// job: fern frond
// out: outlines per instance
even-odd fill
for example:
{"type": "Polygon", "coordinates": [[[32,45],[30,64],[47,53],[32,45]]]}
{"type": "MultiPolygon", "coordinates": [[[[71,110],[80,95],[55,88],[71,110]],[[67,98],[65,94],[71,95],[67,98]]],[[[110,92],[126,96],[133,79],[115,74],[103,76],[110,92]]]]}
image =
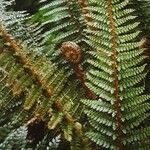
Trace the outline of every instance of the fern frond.
{"type": "Polygon", "coordinates": [[[23,43],[27,45],[31,52],[31,48],[33,50],[35,50],[35,47],[40,54],[40,52],[43,46],[41,42],[42,38],[41,37],[42,26],[32,21],[31,20],[28,13],[24,11],[13,11],[12,4],[16,2],[13,0],[9,1],[5,0],[1,0],[0,3],[1,3],[0,8],[1,12],[0,13],[1,18],[0,19],[1,24],[3,24],[9,32],[13,37],[13,38],[18,39],[20,43],[23,43]]]}
{"type": "Polygon", "coordinates": [[[144,71],[145,66],[144,62],[143,49],[139,49],[138,36],[140,32],[137,32],[138,27],[139,23],[136,22],[137,18],[134,14],[134,10],[128,9],[128,1],[114,0],[102,0],[101,2],[94,0],[89,0],[91,13],[90,16],[96,23],[88,25],[95,28],[96,32],[88,30],[90,29],[85,30],[88,36],[86,36],[85,42],[94,48],[95,52],[88,52],[92,57],[86,61],[91,65],[92,69],[88,71],[87,78],[88,79],[87,86],[96,93],[99,97],[99,101],[81,100],[86,107],[85,113],[89,119],[89,124],[91,125],[92,129],[87,132],[87,137],[93,142],[97,144],[100,148],[113,149],[124,149],[132,147],[132,144],[140,143],[144,139],[149,137],[149,133],[145,131],[147,131],[149,127],[145,126],[140,131],[141,125],[144,121],[149,115],[149,104],[147,101],[150,97],[149,95],[145,95],[144,92],[143,81],[145,77],[146,73],[144,71]],[[140,129],[138,136],[135,135],[137,131],[136,129],[140,129]],[[129,143],[125,142],[128,138],[130,137],[129,143]]]}
{"type": "Polygon", "coordinates": [[[150,135],[149,119],[150,115],[150,106],[148,101],[150,97],[144,86],[146,73],[145,68],[145,59],[144,52],[147,47],[142,43],[138,41],[141,34],[148,36],[145,32],[149,31],[149,21],[148,14],[149,4],[148,0],[77,0],[52,0],[54,1],[41,0],[41,8],[37,13],[32,16],[23,11],[14,11],[12,5],[16,0],[0,0],[0,105],[0,149],[12,149],[16,148],[23,149],[65,149],[77,150],[106,149],[118,150],[129,149],[143,149],[148,150],[150,145],[149,139],[150,135]],[[139,18],[143,17],[142,24],[139,18]],[[142,11],[141,15],[137,10],[142,11]]]}
{"type": "Polygon", "coordinates": [[[0,144],[0,149],[6,149],[10,150],[17,147],[19,149],[25,149],[26,144],[27,128],[23,126],[19,128],[8,135],[8,136],[3,143],[0,144]]]}
{"type": "Polygon", "coordinates": [[[135,15],[136,14],[138,16],[141,23],[140,29],[141,28],[143,32],[142,36],[149,36],[150,26],[149,28],[150,24],[150,17],[149,19],[150,11],[150,4],[149,0],[130,0],[130,3],[133,8],[136,9],[135,15]]]}
{"type": "MultiPolygon", "coordinates": [[[[4,44],[3,43],[2,51],[0,55],[0,65],[2,72],[1,82],[0,83],[4,86],[1,86],[1,95],[5,95],[2,99],[0,105],[1,109],[3,109],[2,116],[4,120],[1,120],[1,124],[4,124],[5,120],[8,123],[8,121],[5,115],[10,112],[7,108],[16,109],[15,113],[9,114],[11,118],[10,123],[13,126],[17,124],[24,123],[28,121],[27,126],[36,115],[40,115],[47,124],[49,130],[52,130],[61,128],[64,133],[66,140],[71,140],[71,137],[66,136],[66,128],[71,127],[70,131],[77,130],[83,130],[77,128],[76,125],[79,115],[82,110],[81,104],[77,105],[78,103],[78,98],[80,92],[76,92],[78,84],[71,85],[68,81],[69,72],[67,73],[63,68],[57,71],[57,66],[48,61],[45,57],[34,58],[32,54],[28,54],[25,47],[20,47],[15,40],[11,38],[11,37],[2,26],[0,29],[1,34],[1,38],[4,44]],[[62,127],[62,123],[66,122],[66,125],[62,127]],[[12,98],[8,100],[10,94],[12,98]],[[18,101],[15,99],[18,98],[18,101]],[[11,103],[13,106],[11,107],[11,103]],[[4,90],[2,89],[7,88],[4,90]],[[7,103],[7,105],[4,104],[7,103]]],[[[81,140],[84,139],[84,135],[81,135],[81,140]]]]}

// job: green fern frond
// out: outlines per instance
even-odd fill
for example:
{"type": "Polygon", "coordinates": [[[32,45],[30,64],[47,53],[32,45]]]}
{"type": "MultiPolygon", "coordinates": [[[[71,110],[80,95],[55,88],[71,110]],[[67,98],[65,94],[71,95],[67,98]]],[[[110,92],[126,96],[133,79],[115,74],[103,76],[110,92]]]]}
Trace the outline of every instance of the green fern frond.
{"type": "Polygon", "coordinates": [[[48,31],[43,34],[44,40],[43,42],[46,43],[47,46],[51,48],[50,49],[47,53],[52,54],[57,50],[57,45],[62,42],[67,41],[72,41],[76,42],[78,41],[80,42],[82,38],[81,37],[80,31],[81,31],[83,27],[83,23],[78,19],[77,14],[78,13],[79,15],[79,9],[77,5],[77,2],[73,1],[68,1],[64,0],[62,1],[57,0],[50,2],[41,8],[40,11],[42,15],[42,17],[41,21],[43,26],[49,26],[51,27],[49,31],[48,31]],[[76,12],[74,12],[73,8],[76,8],[76,12]],[[58,32],[61,31],[61,34],[58,32]]]}
{"type": "Polygon", "coordinates": [[[1,3],[0,8],[1,12],[0,13],[1,19],[0,17],[1,24],[6,27],[10,34],[21,43],[23,43],[27,45],[29,50],[35,50],[35,47],[40,54],[40,51],[42,51],[43,46],[41,42],[42,38],[41,37],[42,26],[37,23],[35,23],[29,18],[31,18],[27,12],[23,11],[14,11],[12,10],[13,8],[12,4],[16,2],[13,0],[9,1],[5,0],[1,0],[0,3],[1,3]]]}
{"type": "Polygon", "coordinates": [[[144,92],[143,81],[145,77],[146,73],[144,71],[145,66],[144,62],[143,49],[139,49],[139,45],[138,38],[139,33],[136,29],[138,28],[139,23],[136,22],[136,16],[134,16],[134,10],[128,9],[128,1],[112,0],[103,0],[99,2],[95,0],[91,0],[89,3],[91,4],[90,11],[91,9],[91,17],[96,22],[88,25],[95,28],[97,32],[86,30],[88,36],[85,40],[88,44],[94,48],[95,52],[89,52],[92,57],[86,61],[91,65],[92,69],[88,72],[87,77],[88,81],[87,86],[96,93],[99,97],[99,101],[81,100],[86,107],[85,113],[89,119],[89,123],[93,129],[89,130],[86,135],[90,140],[98,145],[102,148],[111,149],[124,149],[132,147],[132,144],[140,143],[144,139],[148,138],[150,135],[148,131],[150,127],[143,126],[143,129],[140,129],[144,121],[149,115],[149,104],[147,101],[150,97],[149,95],[145,95],[144,92]],[[139,129],[138,136],[136,133],[139,129]],[[98,12],[102,9],[102,13],[98,12]],[[94,9],[96,4],[96,9],[94,9]]]}
{"type": "Polygon", "coordinates": [[[137,16],[138,16],[141,23],[141,26],[140,26],[143,32],[143,36],[149,36],[149,33],[148,33],[150,30],[150,17],[149,19],[150,11],[150,4],[149,0],[130,0],[130,3],[133,8],[137,10],[136,12],[135,12],[137,16]],[[138,13],[139,12],[141,13],[138,13]]]}
{"type": "Polygon", "coordinates": [[[27,128],[23,126],[19,128],[8,135],[8,136],[3,143],[0,144],[0,149],[5,149],[10,150],[17,147],[19,149],[25,149],[26,144],[27,140],[26,142],[27,132],[27,128]]]}
{"type": "Polygon", "coordinates": [[[149,4],[148,0],[66,0],[55,0],[49,1],[45,0],[41,0],[41,8],[37,13],[31,16],[27,13],[23,11],[13,11],[12,4],[16,1],[0,0],[0,105],[0,149],[11,149],[15,148],[26,149],[55,149],[88,150],[111,149],[115,150],[132,149],[142,149],[149,150],[150,144],[149,140],[150,136],[149,117],[150,106],[148,101],[150,97],[144,87],[146,74],[145,56],[143,55],[145,46],[141,46],[140,35],[148,35],[144,32],[149,30],[149,21],[148,14],[149,4]],[[138,18],[143,17],[142,23],[138,18]],[[141,14],[137,11],[141,10],[141,14]]]}

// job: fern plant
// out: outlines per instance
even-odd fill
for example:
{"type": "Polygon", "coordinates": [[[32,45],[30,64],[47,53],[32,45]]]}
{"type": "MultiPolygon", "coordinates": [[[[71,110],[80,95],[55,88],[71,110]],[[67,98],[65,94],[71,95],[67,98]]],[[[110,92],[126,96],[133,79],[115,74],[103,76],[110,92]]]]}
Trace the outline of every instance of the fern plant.
{"type": "MultiPolygon", "coordinates": [[[[135,4],[140,2],[142,9],[145,5],[145,1],[133,0],[77,0],[54,0],[50,2],[46,0],[41,0],[41,9],[35,14],[31,16],[25,12],[19,11],[17,12],[10,9],[13,1],[1,0],[0,6],[1,10],[0,35],[0,98],[1,96],[0,105],[0,135],[1,149],[11,149],[15,148],[20,149],[70,149],[74,150],[107,149],[149,149],[150,145],[149,136],[150,138],[149,115],[150,106],[148,101],[150,97],[145,91],[144,81],[146,75],[144,50],[140,44],[140,32],[144,30],[139,26],[138,18],[134,15],[140,16],[138,9],[135,4]],[[23,143],[19,142],[22,138],[23,143]],[[23,137],[20,133],[24,133],[23,137]]],[[[147,25],[145,29],[148,29],[148,23],[144,19],[143,23],[147,25]]],[[[148,12],[141,9],[142,13],[146,16],[148,12]]]]}
{"type": "Polygon", "coordinates": [[[141,28],[144,33],[143,32],[143,36],[149,36],[149,32],[150,28],[149,25],[150,27],[150,20],[149,16],[150,10],[150,4],[149,0],[145,0],[141,1],[142,0],[138,0],[134,1],[136,0],[132,0],[130,1],[131,5],[133,5],[134,8],[137,9],[136,14],[139,18],[141,22],[141,28]],[[138,13],[139,12],[141,13],[138,13]]]}
{"type": "Polygon", "coordinates": [[[8,150],[12,149],[16,147],[19,149],[21,149],[25,148],[26,143],[27,129],[26,127],[20,127],[20,128],[15,131],[14,131],[8,135],[8,136],[2,144],[0,144],[0,149],[8,149],[8,150]]]}
{"type": "MultiPolygon", "coordinates": [[[[31,47],[26,44],[22,46],[13,39],[8,33],[2,24],[0,29],[1,35],[1,51],[2,49],[1,58],[1,98],[2,96],[1,104],[1,108],[4,111],[1,113],[2,121],[1,119],[2,130],[12,129],[22,124],[26,124],[29,130],[36,124],[46,122],[46,128],[49,128],[49,130],[53,130],[57,128],[62,131],[65,139],[71,141],[74,130],[79,131],[83,129],[78,129],[78,120],[82,111],[82,106],[78,102],[79,97],[78,96],[82,97],[83,93],[81,92],[75,92],[78,86],[78,83],[71,84],[68,78],[70,72],[65,70],[65,68],[58,69],[56,65],[50,62],[45,56],[41,57],[42,56],[38,57],[38,52],[31,53],[33,52],[31,50],[36,47],[31,47]],[[13,119],[8,121],[8,116],[13,119]],[[41,118],[38,123],[37,118],[41,118]],[[11,113],[15,110],[15,114],[11,113]],[[28,48],[31,51],[27,51],[28,48]]],[[[28,133],[29,137],[34,139],[36,137],[32,137],[31,133],[28,133]]],[[[79,135],[79,139],[82,139],[82,135],[83,134],[79,135]]],[[[5,25],[5,23],[8,20],[3,20],[5,25]]],[[[30,39],[34,42],[34,38],[30,39]]],[[[24,39],[19,40],[25,40],[24,39]]]]}
{"type": "Polygon", "coordinates": [[[76,126],[77,123],[76,120],[79,116],[78,115],[82,112],[81,105],[74,105],[74,102],[77,101],[79,93],[75,93],[77,84],[72,85],[66,82],[68,77],[69,73],[63,71],[63,67],[59,72],[56,67],[45,59],[40,57],[39,59],[27,55],[26,52],[19,48],[15,42],[15,41],[10,38],[4,31],[4,29],[1,30],[5,40],[7,40],[7,46],[2,47],[3,51],[1,54],[1,67],[5,72],[2,71],[1,82],[2,86],[1,93],[2,97],[1,105],[1,109],[3,109],[1,116],[4,120],[2,120],[2,124],[7,121],[8,117],[7,113],[10,115],[11,121],[9,121],[9,125],[13,126],[12,128],[17,125],[24,122],[30,129],[30,124],[37,124],[37,118],[41,118],[39,122],[47,122],[47,127],[51,130],[55,129],[57,126],[63,130],[65,138],[70,141],[70,135],[74,129],[74,128],[78,130],[76,126]],[[15,115],[10,113],[9,111],[13,112],[15,108],[15,115]],[[2,95],[8,95],[5,97],[2,95]],[[12,95],[12,98],[9,97],[12,95]],[[76,116],[76,119],[73,118],[76,116]],[[15,107],[19,107],[18,109],[15,107]],[[73,114],[77,112],[77,114],[73,114]],[[64,122],[64,124],[61,123],[64,122]]]}
{"type": "MultiPolygon", "coordinates": [[[[111,0],[98,2],[92,0],[90,8],[91,12],[91,16],[95,22],[94,26],[97,30],[88,36],[88,40],[91,44],[95,50],[90,52],[92,58],[87,61],[94,67],[88,72],[87,77],[90,82],[87,83],[89,87],[99,95],[99,100],[92,102],[89,100],[83,100],[83,102],[89,109],[85,110],[85,112],[89,118],[89,122],[94,130],[87,131],[87,136],[94,142],[99,145],[105,148],[114,149],[128,149],[132,148],[132,147],[136,149],[142,146],[144,147],[147,142],[149,136],[150,130],[149,126],[146,126],[143,122],[149,115],[149,110],[150,106],[147,100],[149,99],[149,95],[145,95],[144,92],[143,81],[146,75],[144,71],[145,65],[143,62],[144,56],[142,57],[143,49],[139,49],[139,44],[137,38],[139,32],[136,27],[140,24],[135,21],[135,16],[132,15],[134,11],[133,9],[126,9],[128,2],[126,1],[113,1],[111,0]],[[98,17],[99,10],[104,10],[100,12],[101,16],[98,17]]],[[[147,147],[148,149],[149,145],[148,143],[147,147]]]]}

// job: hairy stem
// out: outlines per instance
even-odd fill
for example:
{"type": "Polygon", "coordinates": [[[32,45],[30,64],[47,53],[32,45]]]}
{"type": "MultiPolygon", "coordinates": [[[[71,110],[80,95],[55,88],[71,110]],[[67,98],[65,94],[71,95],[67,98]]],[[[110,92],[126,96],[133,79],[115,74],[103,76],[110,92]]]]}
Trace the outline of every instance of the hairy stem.
{"type": "Polygon", "coordinates": [[[116,114],[115,118],[116,120],[116,124],[117,140],[117,147],[121,150],[123,149],[123,134],[122,130],[123,126],[122,127],[122,122],[121,117],[122,119],[121,108],[121,102],[119,94],[119,84],[118,73],[119,75],[118,69],[117,54],[118,56],[117,47],[117,38],[116,31],[115,22],[113,18],[113,11],[112,0],[108,0],[108,4],[107,2],[108,8],[107,7],[108,14],[108,18],[110,22],[111,36],[112,36],[111,40],[112,46],[112,66],[113,72],[114,84],[115,92],[114,90],[115,97],[114,108],[115,106],[116,114]]]}
{"type": "Polygon", "coordinates": [[[81,64],[81,61],[82,55],[80,46],[75,43],[75,42],[68,41],[63,43],[62,44],[60,48],[60,50],[65,59],[69,62],[77,78],[80,82],[83,89],[85,90],[86,96],[89,99],[96,100],[97,98],[97,97],[94,93],[94,92],[89,89],[86,85],[86,80],[85,73],[81,64]]]}
{"type": "Polygon", "coordinates": [[[83,71],[82,67],[78,64],[76,65],[72,65],[72,67],[74,71],[76,76],[80,82],[82,87],[85,91],[86,95],[87,98],[91,100],[97,100],[98,97],[94,94],[94,92],[89,89],[86,84],[85,72],[83,71]]]}

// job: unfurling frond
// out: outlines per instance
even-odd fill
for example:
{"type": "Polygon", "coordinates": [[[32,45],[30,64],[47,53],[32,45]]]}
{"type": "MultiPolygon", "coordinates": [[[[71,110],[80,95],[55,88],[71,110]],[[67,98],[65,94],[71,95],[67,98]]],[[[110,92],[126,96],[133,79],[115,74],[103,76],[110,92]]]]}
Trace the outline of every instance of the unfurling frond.
{"type": "MultiPolygon", "coordinates": [[[[78,115],[82,111],[82,107],[78,101],[80,92],[76,93],[78,84],[71,85],[68,81],[69,72],[65,72],[63,68],[58,70],[56,65],[52,64],[46,57],[35,57],[27,53],[25,47],[20,47],[15,40],[11,38],[11,37],[3,27],[1,27],[0,32],[1,32],[2,50],[0,56],[1,78],[1,96],[3,97],[0,104],[1,109],[4,109],[0,116],[5,120],[1,120],[1,125],[6,121],[7,123],[7,118],[5,118],[5,114],[9,114],[10,119],[9,124],[13,127],[18,124],[27,123],[27,126],[31,124],[36,124],[38,118],[41,118],[41,121],[47,123],[47,128],[50,130],[62,129],[63,135],[66,140],[70,141],[72,134],[69,138],[65,129],[69,127],[71,132],[78,130],[75,125],[77,121],[75,120],[79,117],[78,115]],[[16,110],[16,115],[10,113],[9,110],[13,111],[16,110]],[[67,124],[63,126],[61,127],[63,122],[67,124]]],[[[81,134],[80,139],[84,138],[81,134]]]]}

